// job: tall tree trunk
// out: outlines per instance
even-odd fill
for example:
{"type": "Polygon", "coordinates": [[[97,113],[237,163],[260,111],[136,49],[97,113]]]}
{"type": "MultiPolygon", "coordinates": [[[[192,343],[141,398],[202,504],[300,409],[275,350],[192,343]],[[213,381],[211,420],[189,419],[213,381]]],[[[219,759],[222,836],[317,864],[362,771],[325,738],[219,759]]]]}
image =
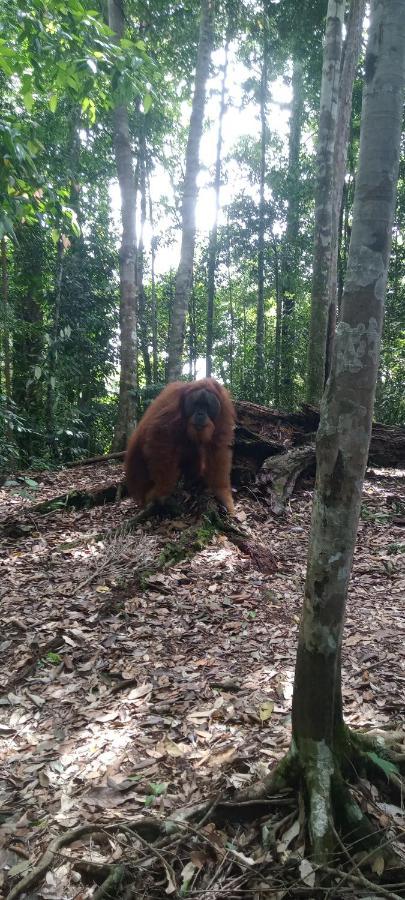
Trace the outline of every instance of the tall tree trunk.
{"type": "Polygon", "coordinates": [[[11,368],[10,345],[9,301],[9,282],[8,269],[7,248],[6,239],[3,237],[1,241],[1,258],[2,280],[2,316],[3,320],[2,331],[3,369],[5,395],[7,402],[11,397],[11,368]]]}
{"type": "MultiPolygon", "coordinates": [[[[44,338],[43,313],[40,300],[45,251],[43,229],[37,224],[33,226],[19,225],[17,232],[17,242],[14,251],[14,261],[15,279],[20,288],[15,301],[15,326],[13,330],[12,359],[12,388],[13,400],[19,409],[35,422],[43,416],[43,387],[42,370],[44,354],[44,338]]],[[[26,437],[31,442],[32,434],[26,437]]]]}
{"type": "Polygon", "coordinates": [[[186,154],[185,175],[183,189],[182,214],[182,237],[180,261],[176,277],[175,293],[169,337],[169,349],[167,370],[169,382],[175,380],[181,375],[184,340],[184,327],[191,288],[195,245],[195,212],[197,196],[197,177],[199,169],[199,151],[203,125],[206,90],[213,39],[214,13],[214,0],[201,0],[201,16],[194,93],[186,154]]]}
{"type": "Polygon", "coordinates": [[[292,87],[292,103],[289,138],[288,187],[288,199],[286,229],[282,252],[280,280],[281,302],[281,315],[280,386],[276,403],[280,403],[284,409],[291,410],[294,406],[294,358],[295,336],[295,311],[297,280],[297,244],[299,232],[299,201],[300,151],[303,115],[304,94],[303,73],[303,65],[301,59],[295,59],[293,64],[292,87]]]}
{"type": "MultiPolygon", "coordinates": [[[[60,234],[57,246],[55,266],[55,278],[53,312],[53,321],[49,328],[48,365],[46,393],[46,423],[48,435],[48,444],[52,458],[56,460],[60,455],[57,440],[57,373],[58,353],[60,341],[60,324],[62,300],[62,288],[64,273],[65,236],[60,234]]],[[[71,111],[71,123],[67,149],[68,157],[68,173],[70,181],[70,206],[74,210],[79,226],[81,221],[80,186],[80,160],[81,144],[80,140],[81,114],[81,109],[74,105],[71,111]]],[[[83,251],[83,235],[81,230],[78,235],[72,235],[70,241],[70,258],[73,259],[74,254],[83,251]]]]}
{"type": "Polygon", "coordinates": [[[348,177],[344,182],[342,199],[341,216],[341,229],[338,240],[337,293],[337,315],[339,315],[342,301],[345,275],[349,250],[351,227],[350,222],[355,189],[355,163],[351,137],[349,133],[348,160],[347,171],[348,177]]]}
{"type": "Polygon", "coordinates": [[[230,329],[229,354],[229,384],[231,392],[233,388],[234,372],[234,352],[235,330],[235,317],[233,297],[233,289],[231,269],[231,247],[229,225],[229,215],[227,218],[226,241],[226,256],[227,280],[229,303],[230,329]]]}
{"type": "Polygon", "coordinates": [[[154,230],[153,206],[149,173],[148,174],[149,217],[151,232],[151,308],[152,330],[152,381],[155,385],[158,381],[158,330],[157,307],[156,282],[155,273],[156,247],[157,242],[154,230]]]}
{"type": "Polygon", "coordinates": [[[189,375],[190,379],[195,378],[196,372],[197,348],[197,337],[196,314],[196,301],[193,286],[190,293],[188,314],[189,322],[189,375]]]}
{"type": "Polygon", "coordinates": [[[268,71],[268,45],[265,37],[264,41],[260,87],[260,116],[261,130],[260,153],[259,198],[258,245],[258,296],[257,305],[256,338],[255,383],[255,395],[257,403],[264,402],[265,384],[265,358],[264,297],[265,219],[265,188],[267,132],[266,113],[268,71]]]}
{"type": "Polygon", "coordinates": [[[147,150],[144,129],[144,125],[142,122],[139,144],[139,166],[140,206],[140,221],[139,238],[137,251],[136,274],[136,282],[138,301],[138,308],[139,340],[143,359],[146,384],[149,385],[152,383],[152,371],[149,354],[148,328],[146,304],[146,297],[144,285],[144,233],[146,221],[147,209],[146,186],[146,164],[147,150]]]}
{"type": "Polygon", "coordinates": [[[318,405],[323,392],[325,375],[325,362],[330,290],[334,197],[334,159],[338,110],[340,73],[342,50],[342,36],[345,8],[345,0],[328,0],[326,32],[323,60],[316,171],[313,270],[308,358],[307,395],[308,402],[318,405]]]}
{"type": "Polygon", "coordinates": [[[225,53],[222,77],[218,126],[214,187],[215,191],[215,207],[214,220],[209,239],[208,257],[207,314],[206,372],[208,378],[212,373],[212,359],[214,316],[215,282],[217,251],[218,220],[220,201],[221,165],[223,121],[226,109],[226,82],[228,63],[229,39],[229,25],[228,27],[224,53],[225,53]]]}
{"type": "Polygon", "coordinates": [[[276,315],[275,338],[274,365],[274,404],[277,409],[280,403],[280,374],[281,352],[281,339],[282,317],[282,300],[280,287],[279,268],[279,258],[277,244],[273,242],[274,264],[274,276],[276,299],[276,315]]]}
{"type": "Polygon", "coordinates": [[[57,459],[58,455],[58,451],[56,431],[56,404],[57,400],[56,385],[56,377],[58,353],[58,345],[62,290],[64,258],[64,246],[62,237],[60,235],[57,248],[56,271],[54,298],[53,320],[50,337],[48,356],[48,372],[47,383],[46,414],[49,448],[53,459],[57,459]]]}
{"type": "Polygon", "coordinates": [[[304,767],[309,799],[309,824],[316,860],[322,862],[333,839],[331,797],[338,781],[345,734],[342,715],[340,659],[346,600],[358,525],[362,488],[369,447],[379,355],[398,171],[405,76],[405,0],[372,0],[370,29],[366,59],[359,162],[354,204],[352,232],[340,322],[337,328],[331,371],[322,403],[317,443],[317,469],[304,604],[298,647],[293,702],[293,739],[304,767]]]}
{"type": "Polygon", "coordinates": [[[352,0],[350,7],[343,53],[343,63],[340,80],[333,172],[334,184],[333,193],[332,230],[329,287],[329,302],[325,370],[325,381],[328,376],[330,369],[337,315],[337,274],[339,243],[339,224],[341,216],[348,150],[352,104],[353,86],[358,64],[361,46],[363,23],[365,14],[366,0],[352,0]]]}
{"type": "MultiPolygon", "coordinates": [[[[112,447],[113,452],[125,449],[128,437],[136,425],[137,359],[137,296],[135,278],[136,252],[135,221],[136,198],[132,151],[127,106],[121,102],[113,109],[113,129],[114,145],[121,201],[122,237],[120,251],[120,377],[118,410],[112,447]]],[[[109,25],[119,41],[124,34],[125,22],[122,0],[108,0],[108,9],[109,25]]]]}

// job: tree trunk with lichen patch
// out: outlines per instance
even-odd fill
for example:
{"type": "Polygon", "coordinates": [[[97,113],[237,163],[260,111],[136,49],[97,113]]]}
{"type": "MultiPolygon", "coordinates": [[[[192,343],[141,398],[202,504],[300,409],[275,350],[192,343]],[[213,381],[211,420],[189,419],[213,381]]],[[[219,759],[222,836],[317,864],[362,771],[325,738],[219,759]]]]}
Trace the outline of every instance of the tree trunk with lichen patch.
{"type": "Polygon", "coordinates": [[[366,60],[359,163],[353,213],[353,225],[340,322],[337,329],[331,372],[322,403],[320,424],[317,439],[317,473],[304,603],[298,646],[293,703],[293,746],[300,760],[306,789],[310,838],[316,861],[323,862],[334,840],[333,813],[336,796],[342,786],[339,764],[347,737],[342,714],[340,660],[346,601],[359,518],[362,488],[369,447],[376,382],[398,171],[405,70],[405,0],[373,0],[366,60]]]}
{"type": "Polygon", "coordinates": [[[365,14],[366,0],[351,0],[346,29],[346,36],[342,54],[343,58],[339,89],[339,95],[334,155],[334,181],[332,219],[332,231],[329,280],[328,315],[327,335],[325,353],[325,381],[329,374],[337,319],[337,280],[339,237],[339,225],[341,214],[345,179],[347,167],[347,161],[352,104],[353,86],[360,54],[364,18],[365,14]]]}

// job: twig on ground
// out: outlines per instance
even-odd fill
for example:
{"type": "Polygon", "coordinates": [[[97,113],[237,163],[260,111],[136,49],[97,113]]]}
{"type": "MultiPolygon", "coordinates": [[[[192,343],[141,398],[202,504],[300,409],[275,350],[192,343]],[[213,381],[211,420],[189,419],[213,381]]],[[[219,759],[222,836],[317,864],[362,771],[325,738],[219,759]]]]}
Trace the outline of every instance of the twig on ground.
{"type": "Polygon", "coordinates": [[[324,865],[320,871],[325,872],[336,877],[340,878],[338,887],[340,888],[343,882],[347,880],[353,884],[371,891],[379,893],[382,897],[386,897],[390,900],[403,900],[403,897],[366,878],[362,873],[355,875],[351,872],[347,872],[324,865]]]}

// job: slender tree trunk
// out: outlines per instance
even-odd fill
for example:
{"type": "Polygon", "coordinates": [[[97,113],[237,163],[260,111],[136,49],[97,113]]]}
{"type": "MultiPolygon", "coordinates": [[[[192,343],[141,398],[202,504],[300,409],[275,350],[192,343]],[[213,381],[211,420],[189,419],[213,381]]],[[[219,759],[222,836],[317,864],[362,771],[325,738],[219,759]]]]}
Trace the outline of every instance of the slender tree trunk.
{"type": "Polygon", "coordinates": [[[351,228],[349,221],[352,208],[355,186],[355,174],[353,169],[354,164],[350,153],[348,167],[349,179],[344,183],[341,214],[342,222],[340,238],[340,242],[338,250],[338,272],[337,295],[337,315],[339,315],[342,301],[344,284],[344,276],[346,271],[349,248],[351,228]]]}
{"type": "MultiPolygon", "coordinates": [[[[121,102],[113,109],[113,129],[114,145],[121,201],[122,237],[120,252],[120,369],[119,403],[112,450],[117,451],[125,449],[128,437],[136,423],[137,363],[137,296],[135,278],[136,254],[135,223],[136,198],[133,162],[127,106],[121,102]]],[[[108,0],[109,25],[119,41],[124,34],[125,22],[122,0],[108,0]]]]}
{"type": "Polygon", "coordinates": [[[235,327],[235,322],[233,298],[233,289],[231,280],[228,284],[229,305],[230,321],[230,329],[229,352],[229,386],[232,393],[233,389],[234,375],[234,365],[233,361],[234,357],[235,327]]]}
{"type": "Polygon", "coordinates": [[[247,338],[247,319],[246,300],[245,293],[243,293],[243,301],[242,299],[243,307],[243,357],[242,373],[241,382],[245,387],[245,380],[247,364],[247,348],[246,344],[247,338]]]}
{"type": "MultiPolygon", "coordinates": [[[[14,249],[14,270],[20,289],[15,299],[15,319],[18,324],[13,333],[12,354],[12,389],[13,399],[19,409],[33,422],[41,421],[44,409],[44,395],[43,364],[45,355],[44,346],[44,334],[43,311],[41,303],[41,290],[45,251],[43,229],[38,225],[19,225],[17,232],[17,242],[14,249]]],[[[20,446],[29,455],[38,441],[32,430],[23,436],[23,440],[18,438],[20,446]]]]}
{"type": "Polygon", "coordinates": [[[304,604],[298,646],[293,703],[293,739],[303,766],[309,798],[309,824],[316,861],[322,862],[333,839],[331,795],[338,784],[344,729],[341,702],[340,659],[346,600],[358,525],[362,488],[369,447],[379,355],[398,171],[405,76],[405,0],[372,0],[370,29],[366,59],[359,162],[354,204],[352,233],[340,321],[337,328],[331,371],[322,403],[317,443],[317,469],[304,604]]]}
{"type": "Polygon", "coordinates": [[[345,9],[345,0],[328,0],[326,32],[323,59],[317,157],[317,177],[315,189],[315,225],[313,263],[313,271],[308,358],[307,401],[318,406],[324,389],[326,344],[328,323],[332,245],[333,237],[334,183],[334,159],[338,113],[339,87],[342,50],[342,33],[345,9]]]}
{"type": "Polygon", "coordinates": [[[325,370],[325,381],[329,374],[332,354],[337,315],[337,274],[339,241],[339,224],[341,215],[347,160],[352,104],[353,86],[358,64],[361,46],[363,23],[365,14],[366,0],[352,0],[350,7],[345,41],[343,49],[343,63],[340,80],[333,172],[334,183],[333,194],[331,251],[329,281],[330,285],[325,370]]]}
{"type": "MultiPolygon", "coordinates": [[[[169,274],[167,296],[168,294],[168,325],[167,348],[168,348],[170,335],[173,312],[174,298],[174,287],[173,270],[170,266],[169,274]]],[[[168,354],[167,358],[165,365],[165,380],[168,380],[168,354]]]]}
{"type": "Polygon", "coordinates": [[[146,221],[147,209],[146,186],[146,160],[147,152],[144,128],[142,123],[139,143],[140,205],[140,223],[139,238],[137,252],[136,275],[136,281],[138,301],[138,310],[139,336],[142,355],[144,364],[145,380],[147,385],[152,384],[152,371],[149,354],[148,328],[146,304],[146,297],[144,285],[144,233],[146,221]]]}
{"type": "Polygon", "coordinates": [[[10,342],[9,305],[9,287],[8,264],[6,239],[3,237],[1,241],[1,257],[2,279],[2,314],[3,318],[2,337],[3,360],[4,360],[3,368],[5,395],[7,402],[11,397],[11,365],[10,342]]]}
{"type": "Polygon", "coordinates": [[[190,379],[195,378],[196,370],[197,346],[196,306],[195,295],[193,287],[192,287],[189,299],[189,309],[188,313],[189,323],[189,375],[190,379]]]}
{"type": "Polygon", "coordinates": [[[213,39],[214,13],[214,0],[201,0],[201,17],[194,92],[186,155],[185,175],[183,189],[182,214],[182,233],[181,256],[176,278],[175,293],[169,337],[169,351],[167,371],[169,381],[175,380],[181,375],[184,340],[184,328],[192,282],[195,241],[195,212],[197,196],[197,177],[199,169],[199,151],[203,125],[206,90],[213,39]]]}
{"type": "Polygon", "coordinates": [[[234,351],[235,329],[235,318],[233,298],[233,288],[231,270],[231,248],[229,228],[229,216],[227,222],[226,238],[227,238],[226,256],[227,280],[229,303],[230,325],[229,359],[229,380],[230,390],[232,391],[233,387],[234,373],[234,351]]]}
{"type": "Polygon", "coordinates": [[[158,381],[158,331],[157,308],[156,281],[155,274],[156,244],[156,237],[154,231],[153,204],[151,192],[150,179],[148,174],[149,217],[151,232],[151,308],[152,330],[152,380],[155,385],[158,381]]]}
{"type": "Polygon", "coordinates": [[[267,132],[266,113],[268,71],[268,48],[266,39],[264,39],[263,53],[260,88],[260,115],[261,131],[260,154],[259,199],[258,244],[258,297],[257,306],[256,339],[255,384],[255,395],[257,403],[264,402],[265,382],[265,371],[264,292],[265,224],[265,188],[267,132]]]}
{"type": "Polygon", "coordinates": [[[56,379],[58,352],[59,326],[60,320],[63,274],[64,260],[64,246],[62,236],[58,240],[56,266],[55,295],[52,330],[51,328],[48,358],[48,372],[46,406],[46,414],[49,446],[52,456],[55,460],[58,456],[58,450],[56,434],[56,404],[57,400],[56,385],[56,379]]]}
{"type": "Polygon", "coordinates": [[[215,192],[215,207],[214,220],[209,239],[208,258],[208,282],[207,291],[208,295],[207,316],[206,374],[208,378],[212,375],[212,359],[214,316],[215,282],[217,251],[218,220],[220,201],[221,167],[222,140],[223,122],[226,109],[226,82],[228,63],[229,37],[229,28],[225,44],[225,55],[223,69],[219,113],[214,186],[215,192]]]}
{"type": "Polygon", "coordinates": [[[282,306],[282,298],[280,288],[278,249],[276,243],[273,244],[274,262],[274,273],[276,300],[276,316],[275,339],[274,366],[274,404],[277,409],[280,402],[280,373],[281,351],[282,306]]]}
{"type": "Polygon", "coordinates": [[[300,153],[304,99],[303,66],[301,60],[295,59],[293,64],[292,87],[292,104],[289,139],[288,186],[288,200],[286,230],[281,261],[280,285],[282,310],[281,314],[280,387],[276,403],[280,403],[284,409],[291,410],[294,406],[294,374],[295,360],[294,356],[295,338],[295,311],[297,280],[297,244],[299,232],[299,222],[300,206],[299,201],[300,153]]]}

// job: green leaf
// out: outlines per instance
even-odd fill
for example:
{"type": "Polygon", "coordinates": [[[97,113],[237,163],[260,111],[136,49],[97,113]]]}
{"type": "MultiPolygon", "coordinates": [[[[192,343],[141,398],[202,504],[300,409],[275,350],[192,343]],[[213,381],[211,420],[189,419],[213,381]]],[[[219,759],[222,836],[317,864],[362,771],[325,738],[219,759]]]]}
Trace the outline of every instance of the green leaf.
{"type": "Polygon", "coordinates": [[[144,114],[147,114],[152,104],[152,96],[148,93],[146,93],[143,98],[143,110],[144,114]]]}
{"type": "Polygon", "coordinates": [[[151,795],[157,797],[163,794],[167,791],[168,783],[150,783],[149,787],[151,791],[151,795]]]}
{"type": "Polygon", "coordinates": [[[92,99],[86,96],[81,103],[83,113],[87,113],[88,118],[90,122],[90,124],[94,124],[96,120],[96,108],[94,103],[92,99]]]}
{"type": "Polygon", "coordinates": [[[58,99],[57,94],[52,94],[49,100],[49,106],[50,110],[54,113],[56,110],[58,103],[58,99]]]}
{"type": "Polygon", "coordinates": [[[120,42],[121,47],[124,49],[133,49],[138,44],[134,44],[134,42],[127,38],[122,38],[120,42]]]}
{"type": "Polygon", "coordinates": [[[400,774],[398,767],[391,761],[379,756],[378,754],[373,751],[368,751],[367,755],[384,773],[388,777],[392,774],[400,774]]]}
{"type": "Polygon", "coordinates": [[[262,705],[259,711],[260,720],[261,720],[262,724],[270,719],[273,712],[274,706],[274,702],[270,701],[265,701],[262,705]]]}
{"type": "Polygon", "coordinates": [[[28,112],[31,112],[33,107],[33,103],[34,101],[32,92],[27,92],[23,94],[23,101],[26,108],[28,112]]]}
{"type": "Polygon", "coordinates": [[[54,228],[52,228],[51,231],[51,238],[53,242],[56,245],[58,243],[59,239],[59,233],[58,229],[54,228]]]}
{"type": "Polygon", "coordinates": [[[58,665],[61,661],[61,656],[57,653],[52,652],[48,652],[46,655],[46,660],[54,665],[58,665]]]}
{"type": "Polygon", "coordinates": [[[26,484],[30,487],[34,489],[38,489],[39,487],[38,482],[31,478],[27,477],[25,477],[24,480],[26,484]]]}

